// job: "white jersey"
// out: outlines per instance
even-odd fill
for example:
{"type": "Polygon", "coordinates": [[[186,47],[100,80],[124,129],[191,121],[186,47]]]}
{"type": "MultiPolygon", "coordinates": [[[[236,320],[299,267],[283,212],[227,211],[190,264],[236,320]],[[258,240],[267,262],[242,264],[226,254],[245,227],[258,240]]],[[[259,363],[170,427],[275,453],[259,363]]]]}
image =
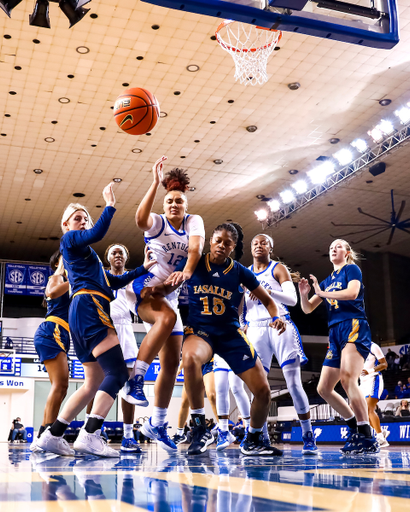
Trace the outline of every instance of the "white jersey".
{"type": "Polygon", "coordinates": [[[115,325],[116,324],[131,324],[131,318],[130,311],[126,297],[126,287],[116,290],[112,290],[115,298],[110,304],[110,315],[115,325]]]}
{"type": "Polygon", "coordinates": [[[150,230],[144,232],[144,238],[147,245],[153,253],[153,259],[157,259],[157,264],[150,268],[149,272],[164,281],[175,269],[182,259],[188,256],[188,245],[190,236],[202,236],[205,240],[205,232],[203,220],[199,215],[185,215],[179,232],[171,225],[165,216],[152,213],[150,213],[153,224],[150,230]]]}
{"type": "MultiPolygon", "coordinates": [[[[373,372],[375,367],[379,365],[380,363],[379,364],[380,359],[385,358],[385,356],[380,347],[380,346],[373,342],[372,341],[370,349],[370,352],[366,359],[364,363],[364,367],[362,367],[370,373],[373,372]]],[[[379,374],[379,371],[374,373],[379,374]]]]}
{"type": "MultiPolygon", "coordinates": [[[[243,307],[243,318],[252,325],[252,323],[271,320],[269,313],[263,304],[258,300],[251,300],[249,296],[250,294],[249,290],[247,290],[245,296],[245,301],[243,307]]],[[[259,273],[254,272],[253,265],[248,268],[252,271],[259,282],[267,291],[274,290],[282,292],[281,286],[274,276],[274,270],[278,262],[271,261],[266,269],[259,273]]],[[[287,308],[285,305],[280,303],[275,300],[280,316],[288,315],[289,313],[287,308]]]]}

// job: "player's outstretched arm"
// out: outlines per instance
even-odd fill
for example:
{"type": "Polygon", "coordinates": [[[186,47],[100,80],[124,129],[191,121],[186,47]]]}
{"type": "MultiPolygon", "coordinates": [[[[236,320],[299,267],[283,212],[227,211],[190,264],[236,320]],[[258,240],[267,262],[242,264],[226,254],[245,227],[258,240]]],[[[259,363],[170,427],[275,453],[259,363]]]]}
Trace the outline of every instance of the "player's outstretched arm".
{"type": "Polygon", "coordinates": [[[163,156],[157,160],[152,168],[153,176],[153,182],[141,202],[137,210],[135,217],[136,223],[139,228],[144,231],[148,231],[153,226],[153,221],[150,215],[155,201],[157,191],[163,179],[163,163],[168,157],[163,156]]]}

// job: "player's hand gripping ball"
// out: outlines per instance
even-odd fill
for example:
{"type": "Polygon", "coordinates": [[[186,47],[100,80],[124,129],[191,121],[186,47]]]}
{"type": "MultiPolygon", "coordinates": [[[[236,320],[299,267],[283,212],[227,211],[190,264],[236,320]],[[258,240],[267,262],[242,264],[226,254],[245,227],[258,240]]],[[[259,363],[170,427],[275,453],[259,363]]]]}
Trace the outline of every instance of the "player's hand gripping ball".
{"type": "Polygon", "coordinates": [[[131,88],[124,91],[117,99],[114,106],[114,117],[117,124],[124,132],[134,135],[142,135],[152,130],[155,126],[158,120],[160,113],[160,109],[159,104],[154,95],[147,90],[142,88],[131,88]]]}

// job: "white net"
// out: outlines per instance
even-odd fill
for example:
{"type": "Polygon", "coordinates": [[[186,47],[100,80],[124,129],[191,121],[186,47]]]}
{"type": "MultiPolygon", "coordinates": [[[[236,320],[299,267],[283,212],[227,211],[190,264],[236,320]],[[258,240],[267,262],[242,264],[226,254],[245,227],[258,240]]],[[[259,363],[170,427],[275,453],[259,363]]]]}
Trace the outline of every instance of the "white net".
{"type": "Polygon", "coordinates": [[[218,28],[216,32],[216,37],[221,47],[231,55],[235,63],[235,80],[245,85],[252,84],[250,85],[262,84],[268,81],[267,68],[267,61],[281,37],[281,31],[270,30],[230,20],[225,20],[218,28]]]}

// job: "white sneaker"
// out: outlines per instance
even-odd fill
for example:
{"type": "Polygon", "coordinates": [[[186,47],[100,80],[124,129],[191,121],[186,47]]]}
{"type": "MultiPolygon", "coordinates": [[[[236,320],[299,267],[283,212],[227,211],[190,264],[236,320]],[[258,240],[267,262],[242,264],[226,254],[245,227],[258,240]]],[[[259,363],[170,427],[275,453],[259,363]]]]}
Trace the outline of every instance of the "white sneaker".
{"type": "Polygon", "coordinates": [[[53,436],[50,431],[49,426],[43,433],[41,437],[36,441],[36,446],[42,450],[58,454],[58,455],[73,456],[75,455],[75,451],[69,447],[69,445],[66,440],[61,437],[53,436]]]}
{"type": "Polygon", "coordinates": [[[35,437],[29,448],[31,452],[36,453],[40,453],[44,451],[43,449],[38,446],[37,442],[39,438],[35,437]]]}
{"type": "Polygon", "coordinates": [[[120,457],[120,453],[118,451],[108,447],[104,441],[101,437],[101,429],[97,430],[93,433],[88,433],[85,428],[81,428],[78,436],[76,440],[73,445],[74,449],[80,452],[86,453],[103,457],[120,457]]]}
{"type": "Polygon", "coordinates": [[[386,448],[389,446],[390,446],[383,434],[378,434],[376,438],[380,448],[386,448]]]}
{"type": "Polygon", "coordinates": [[[386,430],[382,430],[382,433],[385,439],[388,439],[386,438],[390,435],[390,431],[386,430]]]}

